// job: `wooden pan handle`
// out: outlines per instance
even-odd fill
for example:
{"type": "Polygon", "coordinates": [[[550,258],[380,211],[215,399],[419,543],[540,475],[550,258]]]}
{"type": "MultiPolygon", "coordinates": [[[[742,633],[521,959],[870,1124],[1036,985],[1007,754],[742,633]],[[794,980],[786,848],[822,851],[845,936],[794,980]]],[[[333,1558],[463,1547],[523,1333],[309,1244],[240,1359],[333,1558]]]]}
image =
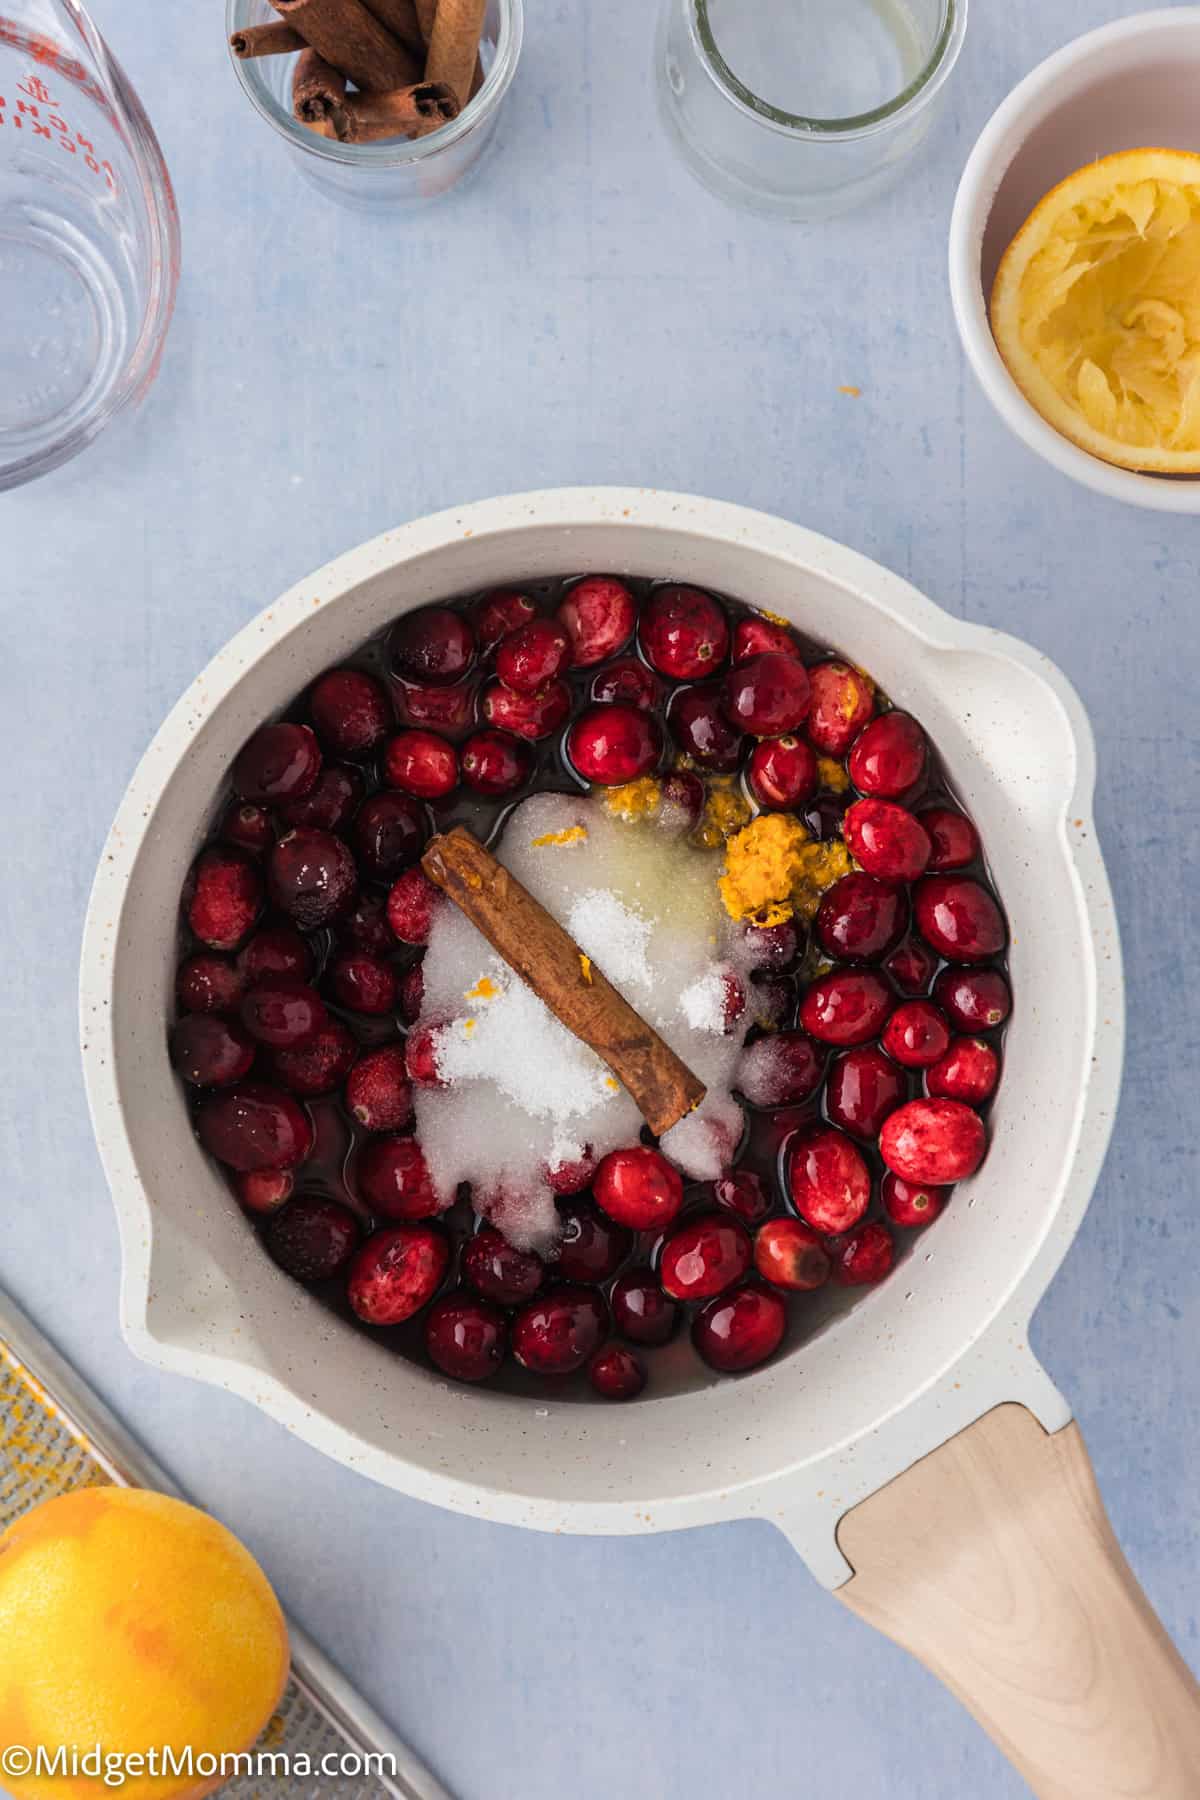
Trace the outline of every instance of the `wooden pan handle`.
{"type": "Polygon", "coordinates": [[[1042,1800],[1196,1800],[1200,1793],[1200,1689],[1151,1608],[1121,1552],[1103,1506],[1082,1436],[1074,1424],[1050,1436],[1023,1406],[998,1407],[843,1517],[837,1539],[855,1574],[837,1593],[847,1606],[918,1657],[964,1703],[1042,1800]]]}

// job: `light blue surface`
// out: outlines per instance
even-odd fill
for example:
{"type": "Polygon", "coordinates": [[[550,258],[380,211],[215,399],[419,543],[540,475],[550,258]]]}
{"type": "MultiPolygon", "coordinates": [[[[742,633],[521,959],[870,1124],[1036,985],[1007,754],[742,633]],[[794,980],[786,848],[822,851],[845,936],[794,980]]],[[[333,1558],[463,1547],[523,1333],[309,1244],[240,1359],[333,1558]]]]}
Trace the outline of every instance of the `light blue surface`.
{"type": "Polygon", "coordinates": [[[946,117],[901,188],[868,210],[811,230],[736,216],[693,184],[665,147],[651,97],[649,0],[530,0],[526,55],[492,157],[470,188],[422,216],[370,218],[330,209],[305,189],[226,67],[218,7],[95,0],[162,138],[183,217],[185,276],[160,382],[141,416],[73,466],[0,502],[0,815],[6,823],[0,870],[0,1137],[7,1157],[0,1211],[0,1277],[194,1495],[245,1536],[295,1612],[465,1800],[795,1796],[797,1800],[1014,1800],[1025,1788],[939,1685],[821,1593],[773,1529],[748,1524],[634,1541],[548,1538],[446,1516],[343,1473],[238,1401],[137,1365],[118,1339],[116,1232],[85,1116],[75,1039],[74,970],[89,881],[108,823],[136,759],[172,701],[225,638],[294,578],[392,523],[463,499],[555,483],[666,484],[779,511],[889,563],[952,611],[1024,635],[1057,660],[1081,690],[1099,733],[1099,818],[1124,930],[1131,1007],[1128,1073],[1114,1149],[1080,1239],[1035,1322],[1037,1350],[1077,1406],[1116,1526],[1155,1605],[1193,1663],[1200,1658],[1197,1520],[1200,1306],[1195,1087],[1200,1001],[1193,965],[1199,864],[1196,525],[1116,508],[1052,475],[1006,435],[964,372],[946,296],[945,239],[955,180],[975,133],[1011,83],[1066,37],[1130,9],[1104,0],[977,4],[946,117]]]}

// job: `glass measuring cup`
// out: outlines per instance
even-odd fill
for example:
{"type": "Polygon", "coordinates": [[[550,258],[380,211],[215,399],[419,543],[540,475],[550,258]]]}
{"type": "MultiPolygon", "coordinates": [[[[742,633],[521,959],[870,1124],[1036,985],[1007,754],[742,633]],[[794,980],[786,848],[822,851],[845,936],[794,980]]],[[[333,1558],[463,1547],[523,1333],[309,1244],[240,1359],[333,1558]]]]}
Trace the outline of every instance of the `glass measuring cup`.
{"type": "Polygon", "coordinates": [[[79,0],[0,0],[0,491],[34,478],[65,461],[92,440],[116,414],[139,399],[154,379],[174,302],[179,270],[178,224],[170,183],[157,141],[135,94],[79,0]]]}
{"type": "Polygon", "coordinates": [[[733,0],[662,0],[657,53],[658,87],[663,114],[691,170],[722,197],[751,210],[793,219],[829,216],[873,195],[889,185],[936,117],[936,102],[959,55],[966,25],[966,0],[733,0]]]}

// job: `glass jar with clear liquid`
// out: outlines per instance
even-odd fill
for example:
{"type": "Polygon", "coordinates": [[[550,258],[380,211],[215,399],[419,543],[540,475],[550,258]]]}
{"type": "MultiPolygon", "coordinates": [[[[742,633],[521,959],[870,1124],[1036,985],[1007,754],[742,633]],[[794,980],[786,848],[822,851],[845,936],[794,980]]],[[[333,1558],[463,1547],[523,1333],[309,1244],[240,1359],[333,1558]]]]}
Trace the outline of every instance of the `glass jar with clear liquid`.
{"type": "Polygon", "coordinates": [[[767,214],[799,219],[827,216],[873,196],[889,185],[928,130],[963,41],[968,0],[664,0],[656,53],[661,108],[688,164],[704,183],[733,203],[767,214]]]}
{"type": "Polygon", "coordinates": [[[136,95],[78,0],[0,0],[0,491],[58,466],[92,440],[107,423],[144,394],[156,374],[178,282],[179,240],[174,200],[159,147],[136,95]]]}

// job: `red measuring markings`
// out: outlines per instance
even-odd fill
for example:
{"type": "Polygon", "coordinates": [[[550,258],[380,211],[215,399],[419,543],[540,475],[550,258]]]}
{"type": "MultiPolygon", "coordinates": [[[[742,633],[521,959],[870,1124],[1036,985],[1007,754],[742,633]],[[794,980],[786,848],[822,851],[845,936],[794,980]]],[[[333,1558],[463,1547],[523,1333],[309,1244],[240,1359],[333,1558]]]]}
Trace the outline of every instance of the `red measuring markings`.
{"type": "Polygon", "coordinates": [[[0,93],[0,126],[27,132],[33,140],[43,140],[57,146],[65,154],[80,157],[86,167],[104,180],[113,192],[118,188],[111,162],[97,156],[95,145],[81,131],[75,130],[59,112],[45,110],[57,106],[44,81],[32,71],[23,81],[17,83],[17,92],[33,98],[19,98],[11,109],[4,95],[0,93]]]}

